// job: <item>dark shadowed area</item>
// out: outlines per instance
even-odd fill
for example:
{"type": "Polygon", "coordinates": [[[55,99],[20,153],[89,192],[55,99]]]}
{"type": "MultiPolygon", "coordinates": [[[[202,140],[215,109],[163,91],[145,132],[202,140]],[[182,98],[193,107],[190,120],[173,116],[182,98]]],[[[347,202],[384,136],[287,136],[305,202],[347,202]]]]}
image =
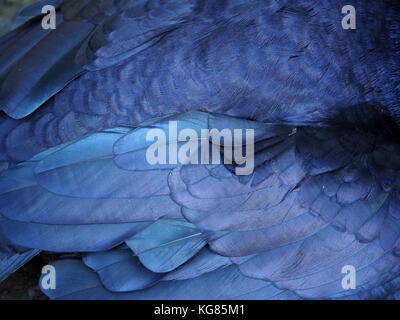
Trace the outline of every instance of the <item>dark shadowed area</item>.
{"type": "Polygon", "coordinates": [[[38,285],[42,267],[47,264],[48,260],[46,255],[42,254],[37,256],[31,261],[9,277],[7,279],[0,283],[0,300],[22,300],[33,299],[38,300],[48,299],[40,290],[38,285]]]}

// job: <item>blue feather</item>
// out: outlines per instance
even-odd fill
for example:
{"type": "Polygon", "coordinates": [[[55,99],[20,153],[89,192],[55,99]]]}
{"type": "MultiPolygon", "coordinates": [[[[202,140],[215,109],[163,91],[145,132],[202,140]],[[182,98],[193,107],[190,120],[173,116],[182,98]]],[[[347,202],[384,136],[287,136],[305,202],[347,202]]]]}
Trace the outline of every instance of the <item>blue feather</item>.
{"type": "Polygon", "coordinates": [[[153,272],[168,272],[175,269],[195,255],[200,250],[204,247],[206,243],[203,238],[201,231],[191,224],[184,221],[174,220],[163,220],[157,221],[142,231],[125,241],[127,245],[131,248],[145,266],[153,272]]]}
{"type": "Polygon", "coordinates": [[[103,285],[109,290],[115,292],[126,292],[140,290],[148,287],[159,281],[163,276],[163,275],[152,272],[145,268],[129,249],[120,249],[107,252],[91,253],[84,256],[83,261],[86,265],[96,271],[103,285]]]}

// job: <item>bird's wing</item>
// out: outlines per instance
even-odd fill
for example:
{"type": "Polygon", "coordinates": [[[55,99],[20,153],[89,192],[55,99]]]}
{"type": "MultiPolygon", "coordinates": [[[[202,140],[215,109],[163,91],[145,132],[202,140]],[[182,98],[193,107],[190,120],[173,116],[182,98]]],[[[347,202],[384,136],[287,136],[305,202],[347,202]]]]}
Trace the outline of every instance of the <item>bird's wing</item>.
{"type": "Polygon", "coordinates": [[[81,65],[76,63],[76,55],[85,40],[94,29],[94,25],[87,21],[65,21],[61,14],[57,14],[56,21],[58,26],[55,30],[50,29],[46,30],[42,28],[40,15],[27,22],[16,30],[0,39],[0,103],[1,109],[13,118],[22,118],[30,114],[84,71],[81,65]]]}
{"type": "MultiPolygon", "coordinates": [[[[131,271],[122,283],[116,280],[113,271],[128,268],[135,261],[126,261],[119,255],[103,259],[85,255],[83,263],[69,260],[57,264],[68,286],[46,293],[53,297],[105,297],[138,298],[142,297],[181,298],[188,285],[194,289],[193,296],[206,297],[206,287],[215,292],[209,297],[218,298],[218,292],[228,292],[222,297],[274,297],[271,287],[281,289],[276,294],[292,294],[306,298],[386,296],[395,293],[400,235],[398,184],[400,146],[390,126],[368,126],[294,127],[261,123],[212,114],[191,112],[170,117],[154,119],[134,128],[116,128],[103,131],[49,150],[3,173],[0,177],[0,211],[3,217],[1,228],[8,239],[18,245],[56,252],[97,252],[102,257],[115,246],[125,243],[123,250],[134,255],[141,265],[131,271]],[[168,139],[170,121],[176,122],[178,131],[189,128],[200,136],[202,129],[255,129],[254,174],[241,176],[234,175],[239,164],[150,164],[145,156],[154,141],[145,141],[150,130],[157,129],[166,132],[166,145],[171,145],[173,141],[168,139]],[[342,268],[351,264],[357,271],[357,289],[348,291],[342,288],[342,268]],[[100,276],[87,276],[95,282],[74,284],[68,278],[92,273],[88,268],[95,270],[100,276]],[[232,287],[222,280],[229,278],[239,279],[244,287],[232,287]],[[116,292],[127,291],[145,287],[149,289],[119,296],[116,292]],[[210,285],[193,285],[210,281],[210,285]],[[107,264],[100,267],[96,260],[107,264]]],[[[180,149],[186,142],[179,141],[177,145],[180,149]]]]}
{"type": "Polygon", "coordinates": [[[153,45],[167,34],[189,19],[194,6],[194,2],[170,1],[165,3],[149,1],[123,2],[113,0],[71,0],[55,1],[42,1],[27,8],[20,13],[24,16],[33,16],[24,25],[0,39],[0,108],[15,120],[25,117],[33,112],[77,77],[86,71],[103,69],[119,63],[153,45]],[[56,29],[43,29],[42,24],[42,6],[50,4],[57,8],[56,29]]]}

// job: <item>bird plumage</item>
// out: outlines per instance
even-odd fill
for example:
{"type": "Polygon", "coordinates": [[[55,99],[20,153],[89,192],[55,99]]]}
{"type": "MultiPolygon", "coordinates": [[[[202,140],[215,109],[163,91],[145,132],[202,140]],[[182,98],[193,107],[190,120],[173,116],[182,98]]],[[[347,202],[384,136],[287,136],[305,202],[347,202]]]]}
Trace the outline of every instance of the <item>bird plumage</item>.
{"type": "MultiPolygon", "coordinates": [[[[215,299],[396,298],[398,293],[400,227],[399,222],[399,169],[400,145],[398,141],[399,79],[399,7],[390,1],[356,2],[358,27],[350,31],[343,30],[340,23],[342,2],[312,1],[290,4],[286,1],[81,1],[67,0],[59,6],[59,27],[51,31],[40,30],[39,16],[5,37],[0,47],[0,105],[5,112],[0,121],[0,154],[4,167],[0,177],[0,227],[7,240],[2,246],[5,253],[11,245],[22,247],[6,257],[23,261],[40,250],[82,253],[79,259],[64,259],[56,262],[58,288],[43,291],[52,298],[215,299]],[[144,161],[147,146],[146,133],[154,128],[165,129],[170,120],[199,133],[204,129],[255,129],[254,173],[247,176],[235,176],[236,164],[151,165],[144,161]],[[343,265],[352,265],[358,270],[357,289],[348,291],[341,286],[343,265]]],[[[25,14],[34,14],[38,7],[31,7],[25,14]]]]}

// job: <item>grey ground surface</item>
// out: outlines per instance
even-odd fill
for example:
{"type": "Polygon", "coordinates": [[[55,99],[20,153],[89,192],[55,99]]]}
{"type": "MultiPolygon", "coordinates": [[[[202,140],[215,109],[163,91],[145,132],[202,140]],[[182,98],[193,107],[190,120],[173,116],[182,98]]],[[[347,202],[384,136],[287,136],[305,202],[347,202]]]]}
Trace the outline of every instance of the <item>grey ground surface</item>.
{"type": "Polygon", "coordinates": [[[0,36],[6,33],[17,25],[14,22],[15,17],[22,8],[30,4],[39,1],[37,0],[0,0],[0,36]]]}
{"type": "MultiPolygon", "coordinates": [[[[42,267],[48,263],[48,257],[43,254],[36,257],[26,265],[8,278],[0,283],[0,300],[11,299],[47,299],[47,297],[41,293],[38,286],[38,282],[42,267]]],[[[10,30],[15,27],[14,18],[21,8],[29,4],[38,1],[36,0],[0,0],[0,35],[6,33],[10,30]]]]}
{"type": "Polygon", "coordinates": [[[38,285],[42,267],[48,263],[48,257],[43,254],[37,256],[27,264],[9,277],[7,279],[0,283],[0,300],[25,300],[32,299],[39,300],[48,299],[40,290],[38,285]]]}

